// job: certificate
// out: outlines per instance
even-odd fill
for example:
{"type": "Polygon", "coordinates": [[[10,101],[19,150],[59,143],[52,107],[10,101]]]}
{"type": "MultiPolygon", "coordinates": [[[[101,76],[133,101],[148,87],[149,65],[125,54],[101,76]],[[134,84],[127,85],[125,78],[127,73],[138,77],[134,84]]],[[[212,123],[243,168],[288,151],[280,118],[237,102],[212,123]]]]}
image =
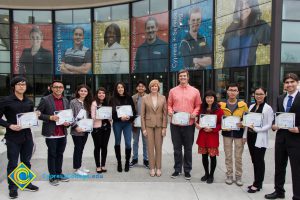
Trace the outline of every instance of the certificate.
{"type": "Polygon", "coordinates": [[[78,121],[77,120],[77,124],[79,128],[83,129],[84,132],[91,132],[93,129],[93,119],[82,119],[78,121]]]}
{"type": "Polygon", "coordinates": [[[56,125],[61,125],[66,122],[71,123],[74,121],[72,109],[66,109],[68,110],[64,110],[56,111],[55,110],[54,115],[56,115],[60,118],[59,119],[56,123],[56,125]]]}
{"type": "Polygon", "coordinates": [[[217,115],[209,114],[202,114],[201,113],[200,118],[199,124],[201,128],[216,128],[217,119],[217,115]]]}
{"type": "Polygon", "coordinates": [[[38,117],[36,112],[29,112],[27,113],[20,113],[16,115],[17,119],[17,123],[22,129],[29,128],[34,126],[38,126],[38,117]]]}
{"type": "Polygon", "coordinates": [[[102,107],[97,107],[96,114],[96,119],[102,119],[100,120],[107,119],[112,119],[112,107],[106,106],[100,106],[102,107]]]}
{"type": "Polygon", "coordinates": [[[179,125],[184,125],[182,126],[189,125],[190,115],[189,113],[185,112],[176,112],[178,113],[174,113],[172,117],[172,124],[179,125]]]}
{"type": "Polygon", "coordinates": [[[133,116],[133,113],[131,105],[125,105],[123,106],[116,106],[116,109],[118,118],[121,118],[123,116],[133,116]]]}
{"type": "Polygon", "coordinates": [[[134,127],[141,127],[141,116],[137,116],[134,121],[134,127]]]}
{"type": "Polygon", "coordinates": [[[239,130],[241,129],[237,126],[237,123],[240,123],[240,117],[236,116],[222,116],[222,129],[239,130]]]}
{"type": "Polygon", "coordinates": [[[82,119],[87,118],[87,113],[85,109],[81,109],[77,115],[75,119],[75,120],[79,120],[82,119]]]}
{"type": "Polygon", "coordinates": [[[288,113],[280,112],[276,112],[275,115],[275,125],[279,127],[281,129],[285,129],[294,128],[295,126],[295,113],[288,113]]]}
{"type": "Polygon", "coordinates": [[[245,112],[243,116],[243,126],[247,126],[248,127],[252,125],[255,127],[262,127],[263,119],[263,115],[262,113],[246,112],[245,112]]]}

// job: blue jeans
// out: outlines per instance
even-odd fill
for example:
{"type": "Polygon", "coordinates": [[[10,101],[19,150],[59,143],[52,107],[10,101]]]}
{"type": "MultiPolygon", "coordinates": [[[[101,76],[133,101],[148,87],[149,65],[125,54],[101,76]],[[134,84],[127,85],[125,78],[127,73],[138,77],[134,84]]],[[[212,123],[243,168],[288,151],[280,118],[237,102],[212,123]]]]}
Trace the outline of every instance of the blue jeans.
{"type": "Polygon", "coordinates": [[[142,135],[143,151],[143,158],[144,160],[148,160],[147,149],[147,139],[141,132],[141,128],[134,128],[133,133],[132,131],[133,139],[133,159],[137,160],[138,158],[139,141],[139,136],[142,135]]]}
{"type": "Polygon", "coordinates": [[[122,122],[123,121],[119,122],[113,122],[113,129],[115,137],[115,146],[120,145],[121,141],[121,136],[123,130],[123,132],[125,143],[125,149],[131,149],[131,138],[132,127],[131,123],[127,121],[126,122],[122,122]]]}

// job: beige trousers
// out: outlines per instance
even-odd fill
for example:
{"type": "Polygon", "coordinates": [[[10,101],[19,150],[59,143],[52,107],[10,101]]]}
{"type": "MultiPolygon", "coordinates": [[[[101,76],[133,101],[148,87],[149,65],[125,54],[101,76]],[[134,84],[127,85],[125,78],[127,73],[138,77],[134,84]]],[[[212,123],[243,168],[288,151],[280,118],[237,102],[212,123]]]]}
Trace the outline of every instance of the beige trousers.
{"type": "Polygon", "coordinates": [[[146,127],[148,148],[148,153],[149,165],[150,169],[161,169],[162,151],[162,146],[163,140],[162,133],[162,129],[161,127],[149,128],[151,127],[146,127]]]}

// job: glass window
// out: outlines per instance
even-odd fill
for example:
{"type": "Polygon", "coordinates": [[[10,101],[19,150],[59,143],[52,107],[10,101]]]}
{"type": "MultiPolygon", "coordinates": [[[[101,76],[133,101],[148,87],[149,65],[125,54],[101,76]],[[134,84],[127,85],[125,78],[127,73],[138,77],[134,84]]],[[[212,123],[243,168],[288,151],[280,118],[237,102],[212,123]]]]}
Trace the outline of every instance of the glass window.
{"type": "Polygon", "coordinates": [[[1,67],[0,68],[0,73],[10,73],[11,71],[11,67],[10,63],[0,63],[1,67]]]}
{"type": "Polygon", "coordinates": [[[0,51],[0,62],[10,62],[10,51],[0,51]]]}
{"type": "Polygon", "coordinates": [[[136,17],[149,15],[149,0],[146,0],[142,1],[136,2],[132,4],[132,13],[133,17],[136,17]]]}
{"type": "Polygon", "coordinates": [[[294,1],[286,0],[284,1],[283,2],[283,9],[282,18],[285,19],[300,20],[300,14],[299,9],[300,5],[300,1],[294,1]]]}
{"type": "Polygon", "coordinates": [[[96,19],[93,19],[97,22],[104,21],[110,21],[111,19],[111,7],[104,7],[102,8],[98,8],[94,9],[94,18],[96,19]]]}
{"type": "Polygon", "coordinates": [[[129,17],[129,13],[128,4],[123,4],[125,5],[112,6],[112,20],[128,19],[129,17]]]}
{"type": "Polygon", "coordinates": [[[4,10],[0,9],[0,23],[9,23],[9,10],[4,10]]]}
{"type": "Polygon", "coordinates": [[[10,40],[8,39],[1,39],[0,37],[0,50],[10,50],[10,40]]]}
{"type": "Polygon", "coordinates": [[[300,53],[299,55],[300,49],[300,44],[292,44],[282,43],[281,58],[281,62],[284,63],[300,63],[300,53]]]}
{"type": "Polygon", "coordinates": [[[10,37],[9,32],[9,25],[5,24],[0,24],[0,37],[3,38],[9,38],[10,37]]]}
{"type": "Polygon", "coordinates": [[[253,93],[255,89],[255,88],[260,87],[264,87],[262,88],[268,89],[269,87],[268,82],[269,84],[269,73],[270,65],[261,65],[259,66],[253,66],[249,68],[249,78],[248,76],[249,84],[248,95],[250,98],[250,103],[254,103],[254,98],[253,93]]]}
{"type": "Polygon", "coordinates": [[[55,22],[58,23],[72,23],[72,10],[65,10],[61,11],[55,11],[55,22]]]}
{"type": "Polygon", "coordinates": [[[150,12],[151,14],[165,12],[163,11],[168,11],[168,0],[150,0],[150,12]]]}
{"type": "Polygon", "coordinates": [[[91,22],[90,13],[90,9],[82,9],[80,10],[73,10],[73,23],[89,23],[91,22]]]}
{"type": "Polygon", "coordinates": [[[42,24],[52,23],[52,20],[51,11],[33,11],[34,23],[44,23],[42,24]]]}
{"type": "Polygon", "coordinates": [[[14,23],[29,24],[27,23],[31,24],[33,22],[32,17],[32,11],[21,11],[17,10],[19,11],[14,10],[13,13],[13,19],[14,23]]]}
{"type": "Polygon", "coordinates": [[[172,9],[176,9],[190,4],[190,0],[173,0],[172,5],[172,9]]]}
{"type": "Polygon", "coordinates": [[[10,83],[9,85],[10,81],[9,74],[1,74],[0,77],[0,97],[6,96],[9,95],[10,91],[10,83]]]}
{"type": "Polygon", "coordinates": [[[287,42],[300,42],[300,39],[298,34],[296,33],[300,33],[300,22],[291,22],[283,21],[282,26],[282,41],[287,42]]]}

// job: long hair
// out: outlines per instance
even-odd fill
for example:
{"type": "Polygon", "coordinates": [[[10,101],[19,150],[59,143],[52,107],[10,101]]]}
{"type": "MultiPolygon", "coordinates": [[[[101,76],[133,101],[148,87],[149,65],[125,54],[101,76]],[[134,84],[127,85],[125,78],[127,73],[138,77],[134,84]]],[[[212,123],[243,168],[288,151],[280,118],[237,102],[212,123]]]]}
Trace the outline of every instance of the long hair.
{"type": "Polygon", "coordinates": [[[208,113],[207,112],[208,105],[206,101],[206,97],[211,96],[215,97],[214,98],[214,101],[211,108],[211,112],[214,112],[219,109],[219,105],[217,101],[217,97],[215,92],[213,90],[209,90],[205,92],[203,99],[203,101],[201,110],[203,110],[200,112],[204,113],[208,113]]]}
{"type": "Polygon", "coordinates": [[[119,84],[123,86],[124,90],[124,96],[127,97],[129,96],[127,92],[127,90],[124,82],[117,82],[114,87],[113,97],[112,101],[112,105],[119,105],[120,101],[119,103],[120,96],[121,97],[118,92],[117,88],[119,84]]]}
{"type": "Polygon", "coordinates": [[[79,90],[83,88],[87,89],[88,93],[84,100],[84,106],[86,110],[90,113],[91,109],[92,97],[91,91],[89,87],[90,86],[84,85],[86,84],[82,84],[78,86],[75,92],[75,98],[79,98],[80,97],[79,92],[79,90]]]}
{"type": "MultiPolygon", "coordinates": [[[[261,18],[261,16],[262,14],[260,9],[259,6],[258,0],[246,0],[248,4],[250,9],[251,9],[251,12],[248,18],[248,26],[256,25],[261,18]]],[[[242,0],[236,0],[235,8],[233,17],[233,21],[235,22],[239,22],[241,21],[240,16],[242,0]]]]}
{"type": "MultiPolygon", "coordinates": [[[[260,89],[264,92],[265,95],[267,95],[267,90],[263,87],[259,86],[261,87],[256,87],[254,90],[254,94],[255,96],[255,92],[260,89]]],[[[267,96],[265,96],[264,101],[265,104],[267,101],[267,96]]],[[[256,100],[254,97],[255,101],[256,103],[256,100]]]]}
{"type": "Polygon", "coordinates": [[[108,101],[106,95],[106,89],[103,87],[99,87],[96,92],[94,97],[94,101],[96,101],[97,106],[101,104],[104,105],[108,105],[108,101]],[[103,101],[102,103],[98,97],[98,93],[101,91],[103,91],[105,93],[105,97],[103,101]]]}
{"type": "Polygon", "coordinates": [[[104,38],[104,44],[105,46],[108,42],[107,39],[108,41],[107,37],[108,31],[111,27],[115,32],[116,36],[116,42],[120,44],[121,37],[121,33],[120,28],[117,24],[113,23],[111,24],[105,29],[104,38]]]}

